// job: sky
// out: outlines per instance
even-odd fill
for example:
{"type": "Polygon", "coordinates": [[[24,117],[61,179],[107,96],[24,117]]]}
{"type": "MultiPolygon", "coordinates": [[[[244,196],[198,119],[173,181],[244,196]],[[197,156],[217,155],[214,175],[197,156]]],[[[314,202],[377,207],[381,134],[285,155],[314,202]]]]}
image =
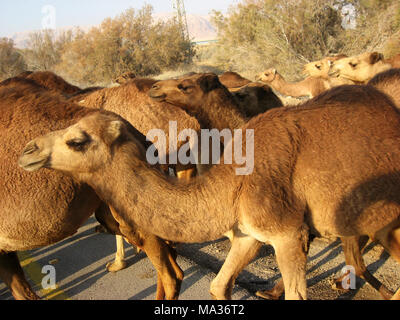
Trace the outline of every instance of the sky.
{"type": "MultiPolygon", "coordinates": [[[[145,3],[152,5],[154,9],[154,13],[172,12],[172,0],[69,0],[0,0],[0,37],[6,36],[10,36],[17,32],[38,30],[42,28],[43,23],[53,25],[57,27],[81,26],[94,25],[101,23],[103,19],[110,17],[114,17],[129,8],[141,9],[145,3]]],[[[206,15],[213,9],[224,12],[226,12],[230,5],[239,3],[239,0],[184,0],[185,7],[187,13],[206,15]]]]}

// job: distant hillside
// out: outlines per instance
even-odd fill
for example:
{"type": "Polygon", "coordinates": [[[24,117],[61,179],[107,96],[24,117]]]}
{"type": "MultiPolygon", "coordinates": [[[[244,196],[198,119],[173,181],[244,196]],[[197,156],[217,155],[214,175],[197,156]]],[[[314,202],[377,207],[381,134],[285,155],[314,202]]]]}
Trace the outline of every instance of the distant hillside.
{"type": "MultiPolygon", "coordinates": [[[[190,37],[193,41],[198,42],[196,41],[212,40],[216,39],[217,35],[216,31],[212,25],[211,25],[209,16],[205,16],[192,14],[188,14],[187,17],[188,26],[190,37]]],[[[26,48],[30,33],[34,32],[34,29],[29,31],[21,32],[13,34],[11,37],[18,48],[26,48]]],[[[157,22],[157,20],[166,20],[172,17],[173,13],[161,13],[159,14],[154,14],[154,18],[157,22]]],[[[65,27],[56,29],[56,32],[61,32],[70,30],[76,28],[75,26],[73,27],[65,27]]],[[[83,31],[87,31],[93,26],[79,26],[83,31]]]]}

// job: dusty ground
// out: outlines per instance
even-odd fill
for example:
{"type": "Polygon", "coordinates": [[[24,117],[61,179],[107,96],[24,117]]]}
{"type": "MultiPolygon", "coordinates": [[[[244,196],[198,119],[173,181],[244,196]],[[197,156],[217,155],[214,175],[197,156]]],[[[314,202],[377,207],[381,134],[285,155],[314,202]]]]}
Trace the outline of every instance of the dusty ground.
{"type": "MultiPolygon", "coordinates": [[[[381,296],[368,284],[357,278],[356,289],[349,292],[333,290],[330,283],[333,278],[340,273],[341,269],[345,266],[340,240],[333,240],[317,239],[312,243],[308,259],[307,271],[308,298],[314,300],[331,300],[335,299],[356,300],[381,300],[381,296]]],[[[258,256],[238,277],[237,284],[253,293],[259,290],[271,289],[280,275],[274,256],[273,248],[265,245],[260,251],[258,256]]],[[[368,270],[390,289],[395,291],[400,285],[400,265],[384,251],[380,245],[370,243],[365,247],[364,257],[368,270]]],[[[230,240],[219,240],[219,241],[203,244],[193,245],[179,244],[178,249],[179,254],[188,257],[198,264],[208,268],[217,273],[221,267],[230,247],[230,240]]]]}

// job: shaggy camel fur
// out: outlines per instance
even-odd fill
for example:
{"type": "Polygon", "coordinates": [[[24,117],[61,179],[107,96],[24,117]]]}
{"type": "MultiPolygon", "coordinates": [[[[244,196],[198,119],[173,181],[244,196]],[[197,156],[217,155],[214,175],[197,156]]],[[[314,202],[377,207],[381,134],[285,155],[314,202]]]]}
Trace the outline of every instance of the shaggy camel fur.
{"type": "Polygon", "coordinates": [[[243,77],[237,73],[235,72],[228,71],[219,76],[219,79],[221,83],[229,89],[235,88],[239,88],[251,83],[251,81],[243,77]]]}
{"type": "MultiPolygon", "coordinates": [[[[176,147],[168,144],[170,126],[170,121],[177,121],[177,131],[180,132],[185,129],[192,129],[196,131],[200,131],[200,126],[197,120],[179,108],[175,106],[155,102],[147,96],[147,91],[156,81],[152,79],[146,79],[136,78],[117,87],[99,90],[85,97],[79,104],[86,107],[102,109],[114,112],[120,115],[126,119],[140,131],[143,135],[147,135],[150,130],[156,129],[160,129],[166,134],[167,142],[166,146],[161,145],[161,141],[154,141],[160,156],[161,157],[177,153],[179,149],[185,142],[179,142],[176,147]]],[[[123,241],[121,237],[117,236],[117,251],[115,261],[106,266],[109,271],[115,272],[125,268],[123,241]]],[[[175,171],[176,175],[181,179],[188,179],[194,175],[196,171],[196,165],[183,165],[179,164],[171,166],[175,171]]],[[[168,172],[168,167],[164,166],[164,170],[168,172]]]]}
{"type": "MultiPolygon", "coordinates": [[[[273,109],[249,121],[243,130],[254,130],[255,147],[254,172],[247,176],[237,176],[234,171],[240,165],[222,165],[213,167],[209,173],[188,183],[180,183],[160,174],[146,163],[145,150],[130,133],[133,129],[118,117],[99,114],[91,115],[68,128],[35,139],[28,144],[19,160],[19,165],[32,172],[44,167],[71,173],[75,178],[92,186],[100,197],[118,211],[117,221],[122,225],[138,224],[161,237],[172,241],[193,243],[218,239],[228,230],[235,228],[241,236],[234,238],[231,249],[219,274],[220,278],[234,266],[245,267],[245,257],[258,241],[271,244],[274,249],[285,287],[286,299],[306,299],[306,263],[310,235],[333,237],[357,237],[366,235],[383,245],[394,259],[400,262],[400,114],[390,100],[382,93],[370,86],[341,86],[324,93],[300,107],[273,109]]],[[[211,293],[218,298],[230,298],[232,288],[218,287],[218,277],[212,282],[211,293]]],[[[400,288],[394,297],[400,299],[400,288]]],[[[246,147],[238,146],[245,152],[246,147]]]]}
{"type": "Polygon", "coordinates": [[[309,77],[301,81],[292,83],[286,82],[284,78],[278,73],[276,69],[268,69],[258,76],[258,80],[266,83],[270,86],[276,91],[285,96],[298,97],[308,96],[312,98],[329,89],[332,87],[330,81],[321,77],[309,77]]]}
{"type": "MultiPolygon", "coordinates": [[[[228,106],[234,113],[235,107],[216,77],[211,74],[198,75],[187,79],[160,81],[149,91],[149,95],[158,100],[167,101],[171,103],[182,107],[202,122],[206,119],[210,129],[213,128],[223,129],[221,122],[233,131],[237,127],[236,112],[233,117],[228,113],[220,110],[221,106],[228,106]]],[[[393,293],[377,280],[366,268],[361,255],[360,248],[365,239],[347,238],[342,238],[342,242],[346,263],[354,266],[356,270],[356,274],[367,281],[387,299],[391,297],[393,293]]],[[[277,299],[283,294],[283,284],[279,281],[275,288],[269,291],[258,291],[257,295],[269,299],[277,299]]],[[[254,258],[261,246],[257,246],[247,257],[249,262],[254,258]]],[[[335,288],[340,288],[343,276],[335,280],[335,288]]],[[[202,173],[210,167],[203,169],[201,166],[198,171],[202,173]]],[[[232,240],[233,234],[226,234],[232,240]]],[[[242,117],[243,123],[249,119],[242,117]]]]}
{"type": "MultiPolygon", "coordinates": [[[[28,176],[15,165],[20,151],[24,144],[35,136],[66,127],[87,115],[98,111],[68,103],[57,94],[52,94],[31,80],[14,78],[2,83],[0,87],[0,142],[2,146],[0,156],[0,196],[1,200],[0,205],[0,277],[10,289],[15,299],[37,299],[38,297],[32,290],[25,278],[15,251],[23,251],[53,244],[74,234],[78,229],[95,211],[102,216],[101,211],[104,207],[95,192],[87,184],[76,182],[63,174],[55,172],[41,172],[28,176]]],[[[129,239],[130,243],[142,248],[148,256],[157,270],[160,282],[157,288],[157,298],[161,298],[165,295],[170,300],[178,297],[183,274],[175,262],[176,253],[159,238],[133,226],[130,230],[126,229],[122,233],[120,229],[114,230],[129,239]]],[[[143,136],[137,133],[137,137],[145,147],[149,145],[143,136]]]]}
{"type": "Polygon", "coordinates": [[[377,52],[368,52],[359,55],[341,59],[333,62],[328,76],[344,79],[350,80],[357,83],[367,83],[373,77],[377,74],[392,68],[392,65],[384,61],[383,55],[377,52]]]}
{"type": "Polygon", "coordinates": [[[306,76],[318,77],[322,77],[326,79],[329,79],[329,72],[331,65],[333,62],[347,57],[347,55],[341,54],[337,54],[339,55],[326,57],[320,60],[311,62],[307,64],[304,65],[303,72],[306,76]]]}
{"type": "Polygon", "coordinates": [[[368,83],[386,94],[390,97],[399,109],[400,109],[400,68],[393,68],[378,74],[371,79],[368,83]]]}

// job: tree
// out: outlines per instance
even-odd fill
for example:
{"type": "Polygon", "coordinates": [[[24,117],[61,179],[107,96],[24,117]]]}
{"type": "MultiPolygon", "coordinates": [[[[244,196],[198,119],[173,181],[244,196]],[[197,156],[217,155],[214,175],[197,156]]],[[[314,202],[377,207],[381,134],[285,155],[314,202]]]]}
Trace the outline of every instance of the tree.
{"type": "Polygon", "coordinates": [[[0,80],[1,80],[15,76],[20,73],[26,70],[26,65],[22,55],[15,47],[12,39],[4,38],[0,38],[0,80]]]}

